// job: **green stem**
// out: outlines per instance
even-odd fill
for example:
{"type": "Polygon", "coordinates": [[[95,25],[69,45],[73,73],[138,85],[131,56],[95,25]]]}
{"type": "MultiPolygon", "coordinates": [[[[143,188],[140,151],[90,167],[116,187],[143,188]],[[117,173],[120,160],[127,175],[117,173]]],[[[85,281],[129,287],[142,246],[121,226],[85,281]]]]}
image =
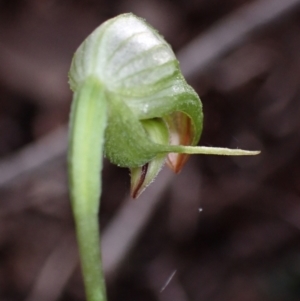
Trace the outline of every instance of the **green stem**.
{"type": "Polygon", "coordinates": [[[86,299],[89,301],[106,301],[106,295],[105,282],[102,267],[101,255],[99,250],[100,246],[100,239],[99,230],[98,215],[91,216],[89,215],[76,221],[76,231],[79,248],[81,263],[86,294],[86,299]]]}
{"type": "Polygon", "coordinates": [[[104,137],[106,122],[106,105],[105,92],[101,83],[93,78],[88,78],[79,88],[74,95],[71,112],[70,121],[70,125],[68,163],[70,194],[75,223],[83,276],[86,291],[87,301],[106,301],[105,283],[102,270],[102,266],[100,250],[100,237],[98,219],[101,191],[101,177],[104,137]]]}

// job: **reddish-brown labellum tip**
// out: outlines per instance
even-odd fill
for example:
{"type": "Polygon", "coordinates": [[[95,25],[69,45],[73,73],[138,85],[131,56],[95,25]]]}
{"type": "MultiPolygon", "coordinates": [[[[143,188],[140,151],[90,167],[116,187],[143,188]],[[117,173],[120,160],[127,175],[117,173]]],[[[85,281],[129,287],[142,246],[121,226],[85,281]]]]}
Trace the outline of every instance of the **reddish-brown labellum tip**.
{"type": "MultiPolygon", "coordinates": [[[[171,144],[176,145],[191,145],[193,138],[193,130],[190,118],[185,114],[180,112],[176,112],[171,115],[167,120],[169,128],[170,134],[170,140],[171,144]]],[[[167,159],[167,164],[175,173],[179,173],[190,156],[186,154],[174,153],[169,153],[167,159]]]]}
{"type": "Polygon", "coordinates": [[[185,154],[169,153],[167,159],[167,164],[171,170],[175,173],[179,173],[188,159],[189,157],[190,156],[185,154]]]}
{"type": "Polygon", "coordinates": [[[149,163],[146,163],[146,164],[142,166],[139,181],[136,185],[136,186],[131,188],[131,194],[132,198],[136,198],[140,195],[142,191],[140,189],[142,186],[145,180],[146,175],[148,170],[149,163]]]}

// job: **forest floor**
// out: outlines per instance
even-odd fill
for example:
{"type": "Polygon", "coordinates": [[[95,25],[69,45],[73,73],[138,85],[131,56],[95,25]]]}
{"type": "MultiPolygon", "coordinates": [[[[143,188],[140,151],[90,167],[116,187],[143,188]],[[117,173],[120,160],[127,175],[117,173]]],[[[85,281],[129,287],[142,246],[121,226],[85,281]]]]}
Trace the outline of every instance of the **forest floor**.
{"type": "Polygon", "coordinates": [[[137,201],[129,198],[129,171],[112,165],[105,160],[103,175],[103,193],[100,213],[104,267],[107,280],[109,301],[277,301],[300,300],[300,43],[300,0],[172,0],[58,1],[10,1],[0,0],[0,296],[0,301],[28,301],[85,300],[67,186],[66,169],[67,126],[72,95],[68,85],[67,75],[73,53],[86,36],[102,22],[121,13],[132,12],[145,19],[162,34],[177,54],[184,74],[202,99],[205,119],[201,145],[261,150],[261,154],[255,157],[231,158],[207,156],[192,156],[179,175],[175,176],[165,168],[149,189],[137,201]]]}

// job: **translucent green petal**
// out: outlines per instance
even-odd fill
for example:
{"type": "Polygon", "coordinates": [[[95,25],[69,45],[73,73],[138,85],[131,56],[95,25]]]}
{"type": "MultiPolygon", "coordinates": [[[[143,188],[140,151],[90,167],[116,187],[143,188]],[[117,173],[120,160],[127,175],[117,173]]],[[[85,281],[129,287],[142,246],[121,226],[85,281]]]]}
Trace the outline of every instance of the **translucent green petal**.
{"type": "MultiPolygon", "coordinates": [[[[131,168],[131,194],[133,198],[137,198],[144,190],[155,178],[165,163],[166,155],[161,153],[157,155],[149,162],[140,167],[135,168],[131,168]]],[[[168,144],[169,140],[169,132],[165,122],[161,119],[154,119],[146,120],[142,122],[144,128],[147,133],[152,141],[159,144],[168,144]]]]}

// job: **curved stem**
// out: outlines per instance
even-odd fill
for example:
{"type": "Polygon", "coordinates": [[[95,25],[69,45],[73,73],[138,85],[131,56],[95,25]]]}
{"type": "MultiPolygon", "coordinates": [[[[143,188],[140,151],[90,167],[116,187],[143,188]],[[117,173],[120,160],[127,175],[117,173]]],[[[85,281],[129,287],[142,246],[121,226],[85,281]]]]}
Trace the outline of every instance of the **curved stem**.
{"type": "Polygon", "coordinates": [[[86,291],[87,301],[106,301],[105,283],[102,270],[102,266],[100,250],[100,238],[98,216],[101,192],[101,177],[104,137],[106,122],[106,105],[105,92],[101,84],[96,80],[92,78],[88,78],[79,88],[74,95],[71,112],[70,125],[68,163],[70,194],[75,223],[83,276],[86,291]]]}

